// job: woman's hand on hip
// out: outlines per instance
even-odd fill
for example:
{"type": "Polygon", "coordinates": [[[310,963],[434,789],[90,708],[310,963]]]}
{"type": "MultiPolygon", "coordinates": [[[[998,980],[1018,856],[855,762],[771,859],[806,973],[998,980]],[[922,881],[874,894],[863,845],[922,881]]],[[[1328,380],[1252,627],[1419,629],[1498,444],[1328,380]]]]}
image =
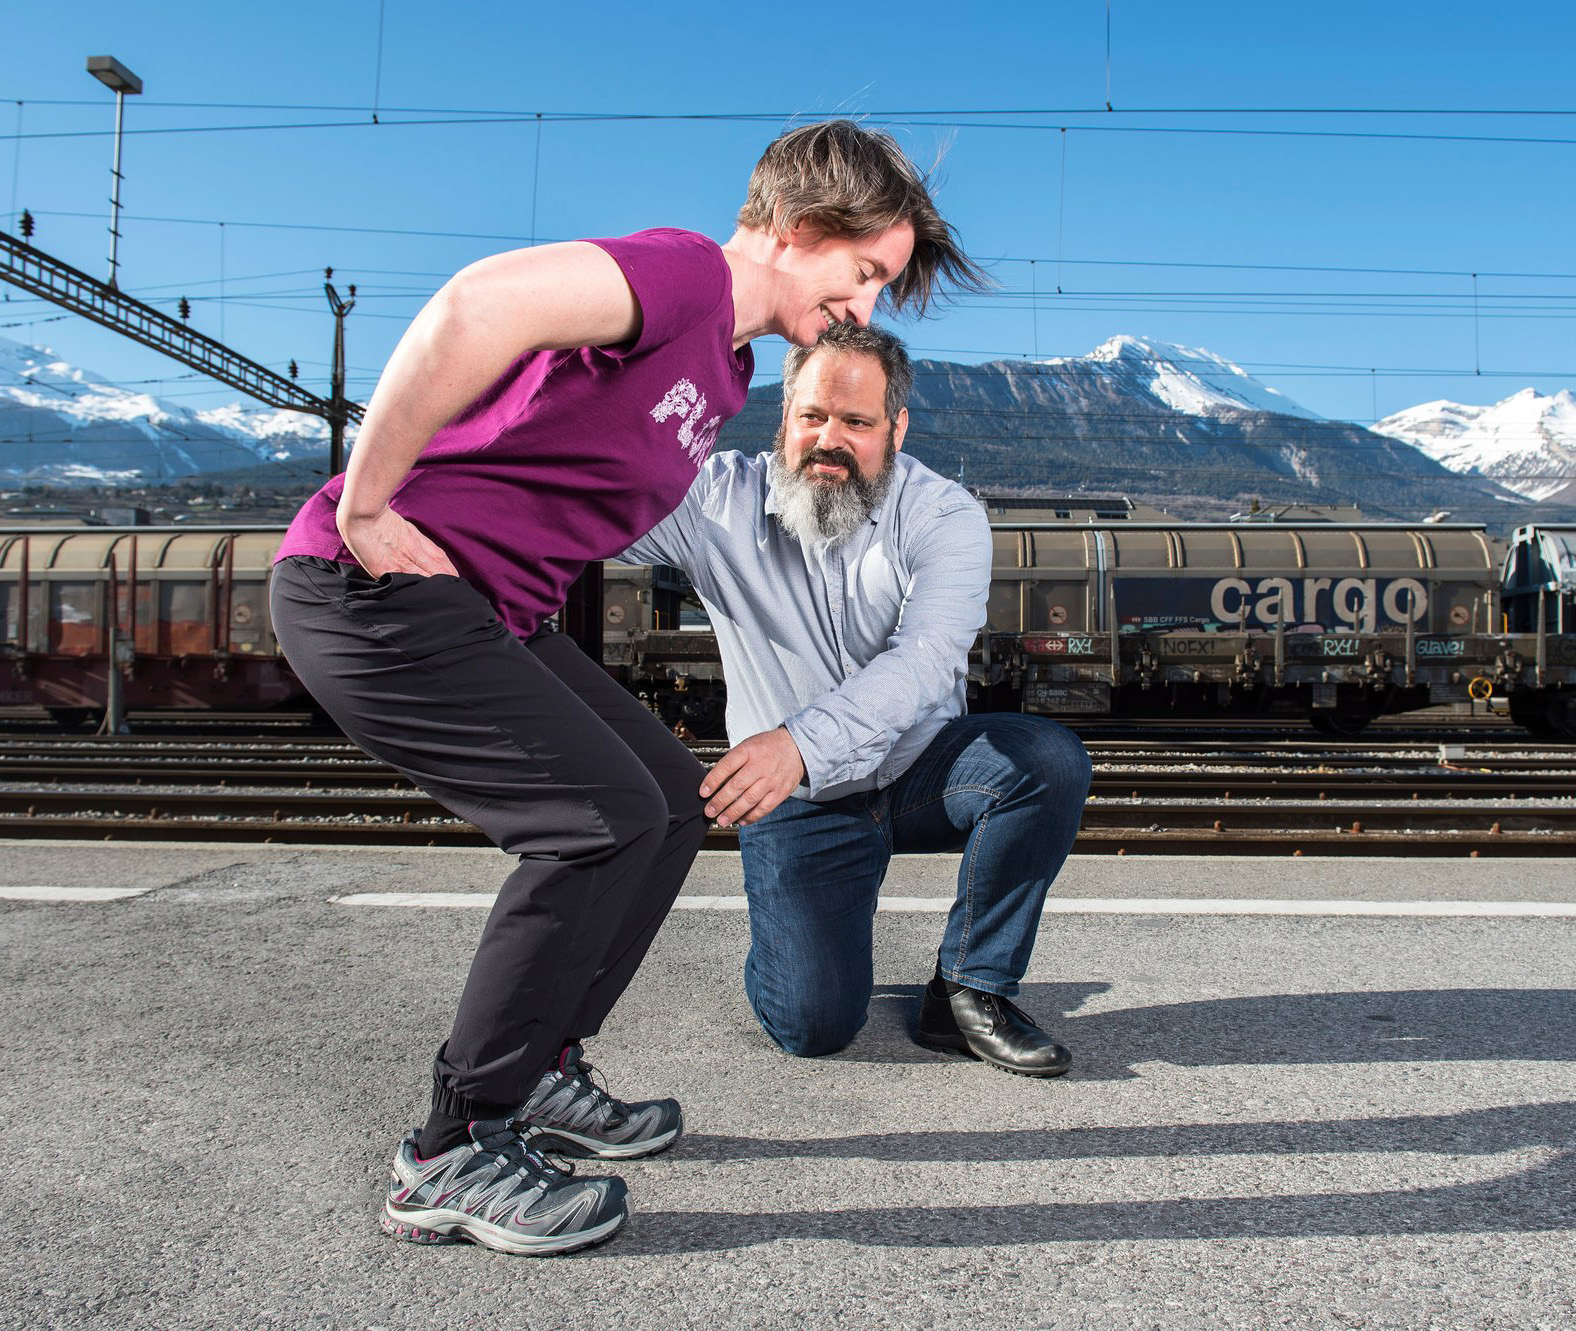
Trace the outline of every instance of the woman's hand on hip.
{"type": "Polygon", "coordinates": [[[429,576],[437,574],[459,575],[445,551],[416,527],[391,509],[385,507],[380,513],[365,518],[340,513],[337,520],[341,537],[359,565],[375,578],[387,573],[400,572],[429,576]]]}

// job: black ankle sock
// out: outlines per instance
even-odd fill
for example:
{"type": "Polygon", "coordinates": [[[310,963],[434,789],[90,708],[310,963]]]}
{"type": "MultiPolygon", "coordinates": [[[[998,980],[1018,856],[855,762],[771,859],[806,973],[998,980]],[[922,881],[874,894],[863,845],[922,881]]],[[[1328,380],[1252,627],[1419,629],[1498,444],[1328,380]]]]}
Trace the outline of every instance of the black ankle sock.
{"type": "Polygon", "coordinates": [[[470,1140],[469,1131],[469,1120],[451,1116],[434,1109],[418,1138],[417,1149],[422,1159],[429,1160],[470,1140]]]}
{"type": "Polygon", "coordinates": [[[943,989],[946,996],[951,997],[967,986],[962,985],[945,978],[942,974],[938,965],[934,978],[934,982],[939,984],[943,989]]]}

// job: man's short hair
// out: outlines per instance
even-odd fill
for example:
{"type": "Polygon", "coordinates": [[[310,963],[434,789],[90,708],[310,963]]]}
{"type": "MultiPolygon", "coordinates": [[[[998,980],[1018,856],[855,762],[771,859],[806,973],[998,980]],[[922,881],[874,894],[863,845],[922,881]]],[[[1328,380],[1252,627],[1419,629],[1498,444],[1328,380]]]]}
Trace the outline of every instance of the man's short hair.
{"type": "Polygon", "coordinates": [[[913,383],[913,371],[911,362],[901,339],[877,325],[861,326],[850,321],[833,324],[824,330],[811,347],[791,346],[784,360],[782,376],[784,408],[791,402],[799,375],[811,356],[821,351],[843,354],[855,353],[869,355],[879,362],[885,374],[886,384],[884,404],[889,423],[894,426],[900,412],[906,407],[913,383]]]}
{"type": "Polygon", "coordinates": [[[923,315],[944,283],[959,290],[980,292],[992,286],[989,277],[964,253],[960,239],[932,202],[927,177],[909,160],[892,136],[844,119],[808,125],[786,132],[768,146],[751,175],[746,200],[737,217],[738,225],[784,234],[800,222],[827,234],[860,238],[876,235],[905,220],[915,232],[914,254],[883,295],[893,309],[923,315]]]}

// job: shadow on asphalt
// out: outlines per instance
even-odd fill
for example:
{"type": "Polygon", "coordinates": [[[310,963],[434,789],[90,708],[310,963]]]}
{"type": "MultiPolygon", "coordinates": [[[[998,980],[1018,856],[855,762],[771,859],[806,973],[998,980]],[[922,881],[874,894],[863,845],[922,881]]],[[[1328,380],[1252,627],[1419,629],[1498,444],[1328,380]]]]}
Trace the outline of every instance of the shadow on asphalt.
{"type": "MultiPolygon", "coordinates": [[[[816,1212],[637,1212],[624,1233],[595,1254],[600,1257],[738,1249],[781,1240],[827,1239],[874,1247],[975,1248],[1004,1245],[1085,1242],[1393,1236],[1428,1234],[1540,1233],[1576,1229],[1576,1154],[1566,1151],[1556,1158],[1502,1178],[1429,1188],[1361,1193],[1314,1193],[1252,1197],[971,1206],[870,1207],[816,1212]]],[[[1576,1105],[1522,1107],[1438,1118],[1443,1141],[1454,1139],[1453,1118],[1481,1120],[1485,1131],[1506,1132],[1505,1148],[1517,1130],[1543,1124],[1534,1135],[1545,1141],[1555,1133],[1568,1144],[1576,1105]],[[1502,1127],[1489,1128],[1496,1114],[1508,1116],[1502,1127]]],[[[1322,1125],[1272,1124],[1235,1125],[1245,1151],[1260,1131],[1271,1137],[1294,1129],[1353,1128],[1359,1139],[1392,1123],[1416,1125],[1421,1120],[1375,1120],[1370,1123],[1322,1125]]],[[[1211,1127],[1134,1131],[1135,1146],[1146,1133],[1173,1131],[1216,1135],[1234,1130],[1211,1127]]],[[[826,1142],[800,1143],[811,1158],[823,1155],[826,1142]]],[[[939,1143],[956,1140],[948,1134],[936,1134],[939,1143]]],[[[1328,1149],[1306,1144],[1300,1150],[1328,1149]]]]}
{"type": "MultiPolygon", "coordinates": [[[[897,1162],[991,1163],[1112,1158],[1197,1157],[1257,1155],[1420,1153],[1461,1156],[1497,1155],[1508,1151],[1544,1147],[1568,1150],[1576,1139],[1576,1102],[1557,1102],[1466,1111],[1443,1115],[1414,1115],[1355,1119],[1184,1124],[1131,1127],[1040,1128],[990,1132],[916,1131],[791,1140],[699,1134],[686,1134],[680,1149],[684,1158],[717,1162],[780,1159],[864,1159],[897,1162]]],[[[1576,1192],[1566,1199],[1576,1204],[1576,1192]]]]}
{"type": "MultiPolygon", "coordinates": [[[[1273,995],[1215,999],[1077,1014],[1079,1007],[1111,987],[1105,983],[1024,985],[1016,1002],[1074,1052],[1069,1079],[1116,1080],[1137,1076],[1136,1068],[1151,1061],[1188,1067],[1437,1061],[1576,1060],[1576,989],[1453,989],[1273,995]]],[[[830,1059],[864,1063],[915,1063],[955,1057],[922,1048],[914,1042],[922,986],[877,986],[866,1027],[849,1047],[830,1059]]]]}
{"type": "MultiPolygon", "coordinates": [[[[604,1256],[738,1249],[785,1239],[828,1239],[876,1247],[962,1248],[1031,1243],[1567,1231],[1576,1228],[1576,1103],[1566,1101],[1424,1115],[1331,1120],[1026,1129],[1001,1132],[912,1131],[825,1138],[777,1139],[691,1134],[677,1152],[695,1161],[852,1160],[978,1164],[1091,1159],[1409,1153],[1464,1157],[1542,1148],[1560,1153],[1501,1178],[1425,1188],[1239,1197],[981,1206],[859,1207],[827,1211],[638,1213],[604,1256]]],[[[1075,1048],[1074,1075],[1096,1080],[1135,1077],[1134,1067],[1157,1061],[1192,1067],[1414,1061],[1576,1060],[1576,990],[1472,989],[1259,996],[1065,1016],[1110,987],[1104,984],[1026,985],[1021,1004],[1075,1048]]],[[[911,1043],[922,986],[886,986],[877,989],[867,1030],[832,1062],[917,1062],[943,1058],[911,1043]]]]}
{"type": "Polygon", "coordinates": [[[1559,1149],[1560,1155],[1503,1177],[1427,1188],[1241,1197],[979,1206],[880,1207],[822,1211],[637,1213],[627,1231],[606,1249],[606,1256],[737,1249],[781,1240],[826,1239],[878,1247],[963,1248],[1036,1243],[1380,1236],[1473,1233],[1535,1233],[1576,1230],[1576,1103],[1561,1102],[1468,1111],[1456,1114],[1306,1122],[1271,1122],[980,1132],[910,1132],[787,1141],[692,1134],[678,1148],[686,1158],[716,1161],[799,1158],[809,1161],[852,1159],[960,1164],[1135,1157],[1169,1158],[1267,1154],[1428,1153],[1443,1155],[1490,1155],[1540,1147],[1559,1149]]]}

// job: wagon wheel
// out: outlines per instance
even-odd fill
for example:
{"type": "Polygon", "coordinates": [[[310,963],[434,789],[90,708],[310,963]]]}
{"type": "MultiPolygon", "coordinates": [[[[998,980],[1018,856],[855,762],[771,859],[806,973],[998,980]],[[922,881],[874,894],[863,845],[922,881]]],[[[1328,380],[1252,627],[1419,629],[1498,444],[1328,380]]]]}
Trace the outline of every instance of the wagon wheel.
{"type": "Polygon", "coordinates": [[[1311,713],[1309,719],[1314,729],[1327,736],[1340,739],[1355,738],[1363,732],[1373,718],[1369,713],[1336,709],[1330,710],[1320,709],[1311,713]]]}
{"type": "Polygon", "coordinates": [[[48,713],[52,721],[63,730],[71,731],[78,730],[90,722],[96,725],[102,716],[102,712],[89,707],[49,707],[48,713]]]}
{"type": "Polygon", "coordinates": [[[1529,696],[1513,693],[1509,700],[1509,710],[1512,720],[1538,739],[1556,742],[1576,742],[1576,696],[1529,696]]]}

